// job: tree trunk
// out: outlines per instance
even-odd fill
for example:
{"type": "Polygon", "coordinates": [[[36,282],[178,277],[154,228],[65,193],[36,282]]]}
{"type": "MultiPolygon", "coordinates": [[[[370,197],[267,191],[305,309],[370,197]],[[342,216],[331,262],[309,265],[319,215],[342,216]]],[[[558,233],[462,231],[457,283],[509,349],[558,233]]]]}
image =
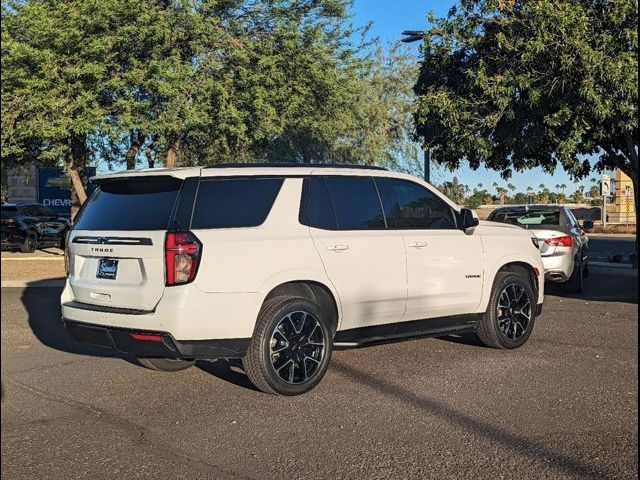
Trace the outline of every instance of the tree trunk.
{"type": "Polygon", "coordinates": [[[72,201],[71,210],[71,219],[73,220],[80,206],[86,201],[87,197],[86,192],[82,178],[86,164],[86,159],[87,155],[85,141],[84,137],[80,136],[70,138],[70,147],[67,158],[67,170],[71,181],[72,187],[71,197],[72,201]]]}
{"type": "Polygon", "coordinates": [[[150,168],[154,168],[153,150],[151,146],[152,145],[150,145],[146,147],[145,151],[145,155],[148,163],[148,167],[150,168]]]}
{"type": "Polygon", "coordinates": [[[638,175],[637,171],[632,175],[630,175],[633,184],[634,194],[634,204],[636,220],[636,235],[635,248],[633,260],[633,268],[638,268],[638,234],[639,220],[640,218],[638,208],[638,175]]]}
{"type": "Polygon", "coordinates": [[[166,168],[175,168],[177,165],[177,158],[179,147],[179,143],[176,141],[170,143],[167,152],[166,160],[165,165],[166,168]]]}

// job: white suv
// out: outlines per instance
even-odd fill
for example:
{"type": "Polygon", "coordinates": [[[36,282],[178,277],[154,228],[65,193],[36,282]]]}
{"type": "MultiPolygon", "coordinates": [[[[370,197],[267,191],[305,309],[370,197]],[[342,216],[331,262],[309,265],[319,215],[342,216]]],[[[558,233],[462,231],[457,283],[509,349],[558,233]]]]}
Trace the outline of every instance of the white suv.
{"type": "Polygon", "coordinates": [[[248,377],[262,391],[290,395],[304,393],[318,384],[327,368],[334,345],[356,346],[408,337],[435,335],[474,328],[483,344],[497,348],[516,348],[527,342],[543,303],[542,261],[529,233],[517,227],[478,221],[471,211],[459,208],[430,185],[414,177],[378,169],[323,166],[223,166],[210,168],[154,169],[99,176],[92,180],[98,187],[82,208],[67,241],[68,280],[61,299],[64,326],[74,339],[137,356],[145,367],[172,372],[192,365],[196,359],[241,358],[248,377]]]}

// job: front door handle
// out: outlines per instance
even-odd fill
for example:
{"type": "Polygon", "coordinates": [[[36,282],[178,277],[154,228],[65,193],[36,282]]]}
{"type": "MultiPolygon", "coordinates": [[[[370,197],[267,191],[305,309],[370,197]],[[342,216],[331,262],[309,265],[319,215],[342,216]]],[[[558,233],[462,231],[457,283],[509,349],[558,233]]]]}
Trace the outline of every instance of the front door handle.
{"type": "Polygon", "coordinates": [[[423,248],[428,246],[428,242],[411,242],[407,245],[410,247],[415,248],[423,248]]]}
{"type": "Polygon", "coordinates": [[[348,250],[350,246],[346,245],[327,245],[326,248],[327,251],[335,252],[339,252],[348,250]]]}

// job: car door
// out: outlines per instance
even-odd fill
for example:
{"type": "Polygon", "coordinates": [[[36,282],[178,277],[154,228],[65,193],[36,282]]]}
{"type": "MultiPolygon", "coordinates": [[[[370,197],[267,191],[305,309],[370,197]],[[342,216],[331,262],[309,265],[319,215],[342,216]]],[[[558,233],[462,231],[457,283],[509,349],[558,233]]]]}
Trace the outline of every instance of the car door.
{"type": "Polygon", "coordinates": [[[339,295],[342,309],[341,330],[399,322],[404,314],[407,290],[406,279],[406,261],[402,237],[399,232],[388,229],[377,188],[372,178],[368,176],[312,176],[305,180],[305,194],[308,216],[303,222],[310,226],[310,232],[327,274],[339,295]]]}
{"type": "Polygon", "coordinates": [[[35,207],[37,212],[40,225],[40,237],[43,242],[50,243],[57,243],[61,235],[60,231],[61,225],[57,218],[57,214],[47,207],[39,205],[35,207]]]}
{"type": "Polygon", "coordinates": [[[452,207],[435,193],[420,184],[408,180],[393,178],[378,179],[385,201],[385,209],[396,224],[402,235],[406,252],[408,288],[407,306],[403,320],[407,321],[475,312],[480,303],[482,294],[484,260],[482,243],[478,234],[457,229],[457,214],[452,207]]]}

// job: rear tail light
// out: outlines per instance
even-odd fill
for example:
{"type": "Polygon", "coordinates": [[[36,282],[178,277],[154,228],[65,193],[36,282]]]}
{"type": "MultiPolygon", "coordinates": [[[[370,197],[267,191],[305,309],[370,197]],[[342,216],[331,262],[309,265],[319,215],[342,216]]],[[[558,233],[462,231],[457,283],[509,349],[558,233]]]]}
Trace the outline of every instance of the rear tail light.
{"type": "Polygon", "coordinates": [[[169,232],[166,234],[165,247],[165,265],[166,285],[171,286],[185,284],[193,281],[196,275],[200,260],[201,252],[201,245],[197,238],[190,232],[169,232]]]}
{"type": "Polygon", "coordinates": [[[564,236],[560,237],[556,237],[545,240],[545,243],[551,246],[555,246],[572,247],[573,245],[573,238],[570,236],[564,236]]]}

